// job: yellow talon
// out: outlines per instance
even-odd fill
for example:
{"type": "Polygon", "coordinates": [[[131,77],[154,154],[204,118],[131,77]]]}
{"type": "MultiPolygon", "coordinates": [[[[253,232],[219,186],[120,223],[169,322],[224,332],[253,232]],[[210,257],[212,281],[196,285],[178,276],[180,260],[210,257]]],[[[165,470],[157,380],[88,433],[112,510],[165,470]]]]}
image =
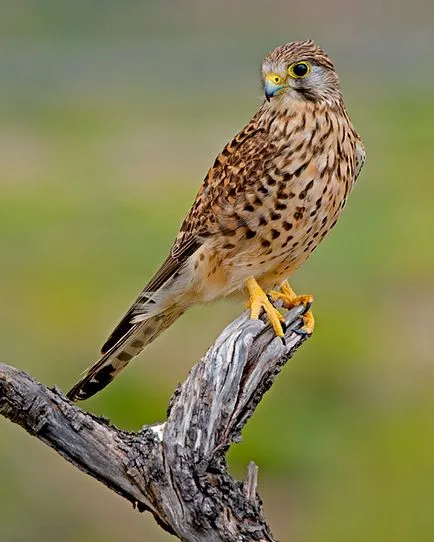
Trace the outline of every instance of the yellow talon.
{"type": "MultiPolygon", "coordinates": [[[[273,302],[277,301],[279,299],[283,301],[283,306],[288,309],[296,306],[303,305],[306,307],[310,305],[313,301],[313,295],[303,295],[297,296],[287,281],[284,281],[281,286],[281,290],[280,292],[273,290],[269,292],[269,296],[273,302]]],[[[304,324],[301,331],[309,335],[313,333],[315,322],[312,311],[310,309],[303,315],[303,320],[304,324]]]]}
{"type": "Polygon", "coordinates": [[[282,322],[286,321],[282,315],[272,304],[265,293],[254,278],[252,277],[247,279],[245,284],[248,291],[250,300],[249,299],[248,307],[250,307],[251,315],[251,319],[258,319],[262,308],[264,309],[273,328],[277,336],[284,337],[282,322]]]}

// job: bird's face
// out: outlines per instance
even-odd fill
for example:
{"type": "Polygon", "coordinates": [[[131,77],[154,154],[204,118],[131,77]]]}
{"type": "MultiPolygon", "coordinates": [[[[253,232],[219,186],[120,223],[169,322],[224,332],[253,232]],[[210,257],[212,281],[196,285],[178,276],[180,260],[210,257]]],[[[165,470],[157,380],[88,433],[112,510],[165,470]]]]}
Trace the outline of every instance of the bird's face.
{"type": "Polygon", "coordinates": [[[280,101],[296,100],[323,101],[332,102],[341,98],[338,77],[330,60],[326,53],[310,40],[303,42],[295,42],[279,47],[273,51],[265,58],[262,69],[265,96],[268,101],[280,97],[280,101]]]}

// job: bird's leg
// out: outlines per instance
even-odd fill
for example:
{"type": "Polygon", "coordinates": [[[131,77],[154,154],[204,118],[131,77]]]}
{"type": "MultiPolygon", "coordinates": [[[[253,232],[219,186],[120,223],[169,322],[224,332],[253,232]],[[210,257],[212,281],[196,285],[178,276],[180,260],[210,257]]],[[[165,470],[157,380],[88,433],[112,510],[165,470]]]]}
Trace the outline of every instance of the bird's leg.
{"type": "Polygon", "coordinates": [[[245,284],[249,294],[249,301],[248,306],[250,309],[252,319],[258,319],[262,308],[264,309],[273,328],[277,336],[284,337],[284,334],[282,326],[282,322],[284,322],[284,318],[280,312],[273,305],[265,293],[254,278],[252,276],[246,280],[245,284]]]}
{"type": "Polygon", "coordinates": [[[284,307],[289,309],[299,305],[303,305],[307,308],[303,318],[304,325],[300,330],[302,333],[310,335],[313,331],[315,322],[313,314],[310,308],[313,301],[313,295],[303,295],[297,296],[286,279],[281,286],[280,292],[273,290],[267,293],[272,302],[282,299],[284,307]]]}

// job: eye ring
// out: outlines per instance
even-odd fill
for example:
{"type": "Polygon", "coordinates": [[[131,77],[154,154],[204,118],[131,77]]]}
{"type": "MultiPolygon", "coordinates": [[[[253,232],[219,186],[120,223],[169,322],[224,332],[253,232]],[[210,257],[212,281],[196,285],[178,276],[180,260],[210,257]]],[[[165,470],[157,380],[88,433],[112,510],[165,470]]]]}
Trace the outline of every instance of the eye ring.
{"type": "Polygon", "coordinates": [[[303,61],[304,62],[296,62],[292,64],[288,67],[288,72],[290,76],[296,79],[300,79],[304,78],[310,73],[311,69],[311,65],[307,62],[303,61]]]}

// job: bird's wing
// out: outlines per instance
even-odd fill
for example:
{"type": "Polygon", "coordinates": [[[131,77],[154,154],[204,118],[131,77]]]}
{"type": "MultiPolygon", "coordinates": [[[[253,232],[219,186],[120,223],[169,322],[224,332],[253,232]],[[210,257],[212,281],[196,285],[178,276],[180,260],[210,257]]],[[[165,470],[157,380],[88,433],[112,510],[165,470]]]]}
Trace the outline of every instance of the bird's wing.
{"type": "Polygon", "coordinates": [[[213,229],[220,229],[225,226],[221,221],[227,222],[222,214],[222,202],[227,203],[234,185],[240,190],[249,175],[249,170],[236,170],[232,164],[239,161],[239,155],[251,155],[256,145],[249,145],[247,141],[258,135],[260,131],[254,118],[232,141],[228,143],[216,159],[214,165],[210,168],[192,207],[182,223],[180,230],[167,258],[105,342],[101,350],[102,354],[106,353],[116,345],[120,344],[124,337],[130,336],[134,328],[140,325],[136,318],[141,314],[146,314],[152,307],[153,300],[152,295],[159,291],[184,266],[188,259],[203,243],[208,236],[213,233],[213,229]]]}

